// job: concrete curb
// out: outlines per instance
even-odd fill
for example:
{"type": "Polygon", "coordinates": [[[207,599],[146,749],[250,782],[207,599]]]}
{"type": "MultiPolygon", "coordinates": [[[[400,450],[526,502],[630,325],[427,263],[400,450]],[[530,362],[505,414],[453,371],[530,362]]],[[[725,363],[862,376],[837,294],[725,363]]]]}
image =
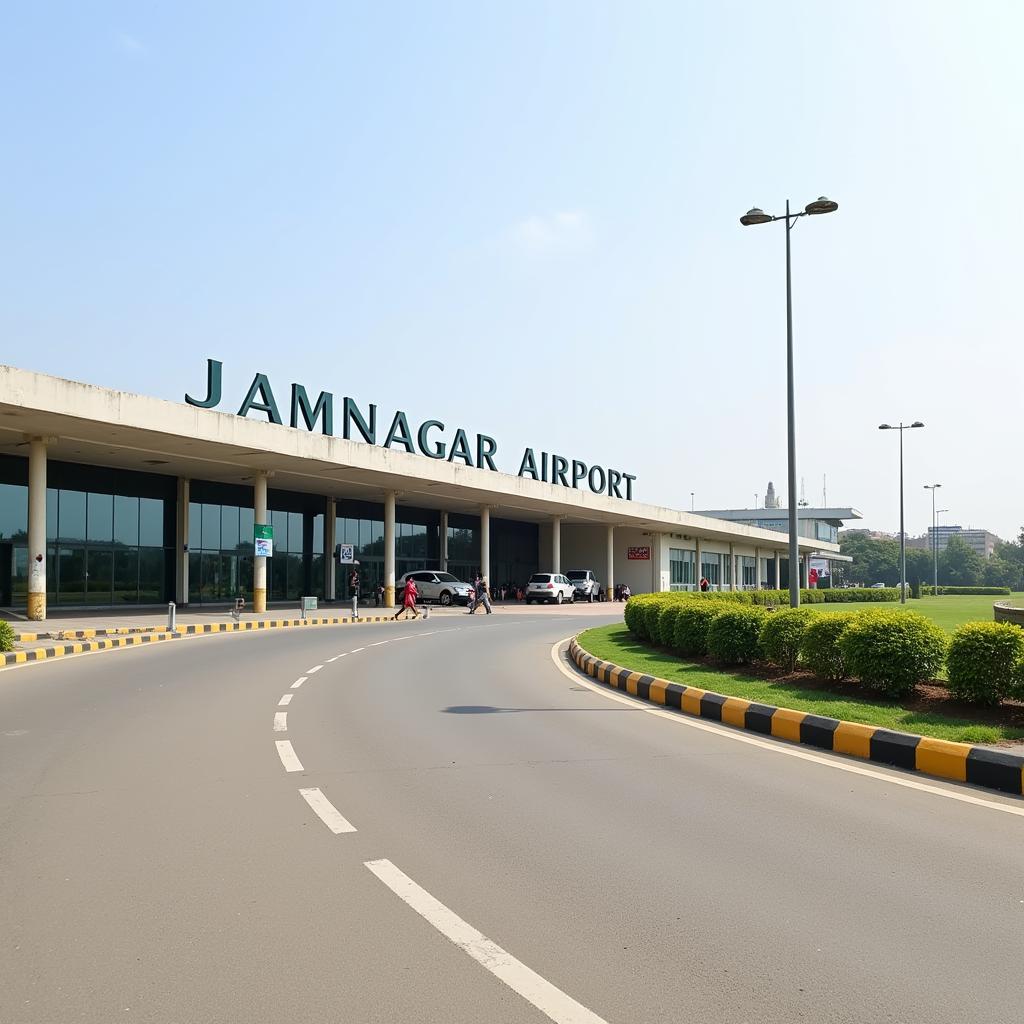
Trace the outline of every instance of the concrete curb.
{"type": "Polygon", "coordinates": [[[692,715],[770,736],[950,780],[965,782],[1019,796],[1024,792],[1024,757],[977,746],[924,737],[757,703],[672,682],[617,666],[590,655],[573,637],[569,646],[570,656],[579,669],[604,684],[644,700],[692,715]]]}
{"type": "MultiPolygon", "coordinates": [[[[278,628],[324,625],[352,625],[381,624],[394,621],[393,616],[383,616],[362,616],[357,620],[347,617],[274,620],[253,620],[241,622],[194,624],[179,627],[176,631],[158,630],[142,633],[137,632],[126,635],[116,635],[106,638],[87,640],[51,647],[11,652],[0,654],[0,668],[76,654],[176,639],[187,636],[228,632],[242,632],[278,628]]],[[[104,632],[113,634],[119,631],[84,630],[65,635],[96,636],[104,632]]]]}

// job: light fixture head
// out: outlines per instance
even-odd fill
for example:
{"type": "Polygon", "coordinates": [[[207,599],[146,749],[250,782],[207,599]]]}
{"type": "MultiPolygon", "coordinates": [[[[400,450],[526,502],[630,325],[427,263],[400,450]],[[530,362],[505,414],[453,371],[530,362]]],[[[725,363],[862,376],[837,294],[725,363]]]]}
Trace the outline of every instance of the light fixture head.
{"type": "Polygon", "coordinates": [[[882,423],[884,424],[879,425],[879,430],[889,430],[894,428],[888,423],[882,423]]]}
{"type": "Polygon", "coordinates": [[[805,206],[805,213],[809,215],[817,215],[835,212],[838,208],[838,203],[827,198],[823,196],[805,206]]]}
{"type": "Polygon", "coordinates": [[[740,218],[740,223],[745,226],[766,223],[772,221],[773,217],[757,207],[750,209],[747,213],[740,218]]]}
{"type": "Polygon", "coordinates": [[[911,428],[922,428],[926,425],[920,421],[916,421],[911,424],[911,428]]]}

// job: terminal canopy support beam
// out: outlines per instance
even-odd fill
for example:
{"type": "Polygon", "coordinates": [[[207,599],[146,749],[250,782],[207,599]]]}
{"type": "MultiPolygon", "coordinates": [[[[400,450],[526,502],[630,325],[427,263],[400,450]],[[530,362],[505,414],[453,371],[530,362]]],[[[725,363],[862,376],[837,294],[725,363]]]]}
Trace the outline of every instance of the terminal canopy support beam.
{"type": "Polygon", "coordinates": [[[762,565],[761,550],[759,547],[755,547],[755,590],[762,590],[762,565]]]}
{"type": "Polygon", "coordinates": [[[55,439],[43,437],[31,437],[29,441],[28,536],[29,575],[27,601],[28,619],[42,622],[46,617],[46,532],[47,445],[55,439]]]}
{"type": "MultiPolygon", "coordinates": [[[[262,613],[266,611],[267,603],[267,558],[263,556],[254,557],[254,573],[253,612],[262,613]]],[[[266,525],[268,521],[267,502],[267,480],[273,476],[272,472],[260,470],[256,474],[254,484],[254,524],[259,525],[266,525]]]]}
{"type": "Polygon", "coordinates": [[[384,508],[384,606],[390,608],[395,607],[396,573],[395,528],[396,510],[396,491],[387,491],[385,495],[384,508]]]}
{"type": "Polygon", "coordinates": [[[781,551],[776,550],[774,558],[775,566],[775,590],[781,590],[781,551]]]}
{"type": "Polygon", "coordinates": [[[728,554],[729,563],[730,591],[734,591],[737,589],[736,576],[736,558],[734,550],[734,544],[730,542],[728,554]]]}
{"type": "Polygon", "coordinates": [[[440,516],[439,541],[440,563],[439,561],[441,571],[447,572],[448,568],[448,541],[449,513],[446,511],[441,511],[440,516]]]}
{"type": "Polygon", "coordinates": [[[557,574],[561,573],[560,562],[560,531],[561,517],[555,517],[552,521],[552,571],[557,574]]]}
{"type": "Polygon", "coordinates": [[[480,571],[486,583],[490,583],[489,573],[490,567],[490,506],[485,505],[480,508],[480,558],[481,564],[480,571]]]}
{"type": "Polygon", "coordinates": [[[175,566],[175,601],[179,607],[188,604],[189,586],[189,553],[188,549],[190,518],[190,481],[186,478],[178,478],[177,483],[175,566]]]}
{"type": "Polygon", "coordinates": [[[607,530],[606,575],[606,600],[610,601],[614,599],[615,590],[614,577],[614,525],[608,525],[607,530]]]}
{"type": "Polygon", "coordinates": [[[332,497],[328,497],[325,502],[324,543],[324,562],[325,572],[324,587],[325,599],[333,602],[336,598],[337,565],[335,556],[336,536],[336,500],[332,497]]]}

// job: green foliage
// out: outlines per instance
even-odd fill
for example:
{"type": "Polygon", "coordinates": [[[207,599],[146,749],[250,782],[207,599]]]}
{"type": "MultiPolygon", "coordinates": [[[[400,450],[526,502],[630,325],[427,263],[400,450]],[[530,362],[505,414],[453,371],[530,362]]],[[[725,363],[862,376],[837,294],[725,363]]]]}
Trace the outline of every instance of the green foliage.
{"type": "Polygon", "coordinates": [[[674,602],[669,604],[659,605],[656,620],[657,642],[664,646],[672,646],[676,621],[682,610],[682,604],[674,602]]]}
{"type": "Polygon", "coordinates": [[[1001,699],[1014,694],[1024,663],[1024,630],[1009,623],[967,623],[954,631],[947,658],[948,685],[952,696],[971,703],[989,706],[998,704],[1001,699]]]}
{"type": "Polygon", "coordinates": [[[762,627],[769,613],[762,608],[752,606],[724,609],[712,621],[708,630],[708,652],[716,660],[725,664],[748,664],[759,660],[762,656],[760,636],[762,627]]]}
{"type": "Polygon", "coordinates": [[[674,633],[671,646],[683,656],[705,656],[708,652],[708,631],[713,620],[726,609],[722,602],[697,601],[688,602],[680,607],[675,623],[674,633]]]}
{"type": "Polygon", "coordinates": [[[803,635],[809,623],[821,617],[809,609],[795,609],[789,608],[771,613],[761,627],[760,640],[763,656],[769,661],[793,673],[797,665],[803,635]]]}
{"type": "MultiPolygon", "coordinates": [[[[1009,587],[997,586],[968,586],[964,587],[939,585],[939,595],[980,596],[1008,596],[1011,592],[1009,587]]],[[[934,586],[926,586],[921,589],[925,595],[932,595],[934,591],[934,586]]]]}
{"type": "Polygon", "coordinates": [[[868,586],[874,583],[883,583],[891,587],[897,586],[899,581],[899,542],[891,538],[873,538],[861,531],[841,531],[839,537],[841,553],[852,557],[853,561],[843,572],[844,578],[868,586]]]}
{"type": "Polygon", "coordinates": [[[946,549],[939,554],[939,571],[940,585],[975,587],[982,584],[985,562],[981,555],[968,546],[960,537],[954,535],[949,538],[946,549]]]}
{"type": "Polygon", "coordinates": [[[893,698],[905,697],[911,693],[917,683],[933,679],[942,667],[947,645],[946,637],[941,629],[924,616],[911,612],[889,612],[876,610],[860,614],[840,634],[839,647],[849,672],[867,685],[893,698]]]}
{"type": "Polygon", "coordinates": [[[13,650],[15,645],[15,634],[9,622],[0,619],[0,652],[9,652],[13,650]]]}
{"type": "Polygon", "coordinates": [[[859,612],[838,612],[817,617],[807,625],[802,634],[800,656],[804,664],[818,677],[830,681],[839,681],[847,676],[846,664],[839,643],[840,637],[850,623],[856,620],[863,613],[859,612]]]}

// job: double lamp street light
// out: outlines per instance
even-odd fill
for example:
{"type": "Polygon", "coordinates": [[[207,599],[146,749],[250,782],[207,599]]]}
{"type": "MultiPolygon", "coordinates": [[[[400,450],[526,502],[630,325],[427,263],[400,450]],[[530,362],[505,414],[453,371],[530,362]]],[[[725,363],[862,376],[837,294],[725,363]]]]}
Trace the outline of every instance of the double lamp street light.
{"type": "Polygon", "coordinates": [[[903,452],[903,432],[908,429],[923,428],[924,424],[918,420],[910,424],[901,423],[897,426],[884,423],[879,426],[879,430],[900,430],[900,443],[899,447],[900,455],[900,602],[906,605],[906,540],[904,514],[904,475],[903,452]]]}
{"type": "Polygon", "coordinates": [[[823,196],[805,206],[802,212],[791,213],[788,199],[785,214],[778,216],[771,215],[758,208],[753,208],[739,219],[743,227],[782,220],[785,222],[786,256],[787,369],[788,453],[789,566],[790,603],[793,608],[800,607],[800,575],[799,566],[797,486],[795,439],[794,364],[792,318],[790,234],[797,220],[804,216],[814,216],[834,212],[839,208],[837,203],[823,196]]]}

